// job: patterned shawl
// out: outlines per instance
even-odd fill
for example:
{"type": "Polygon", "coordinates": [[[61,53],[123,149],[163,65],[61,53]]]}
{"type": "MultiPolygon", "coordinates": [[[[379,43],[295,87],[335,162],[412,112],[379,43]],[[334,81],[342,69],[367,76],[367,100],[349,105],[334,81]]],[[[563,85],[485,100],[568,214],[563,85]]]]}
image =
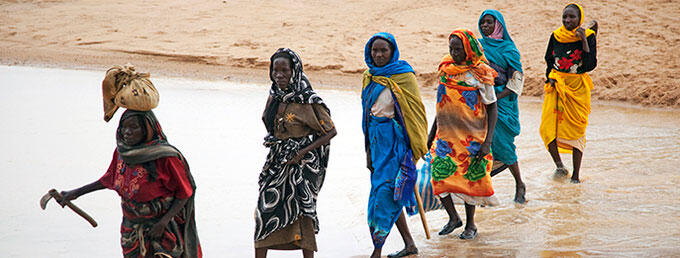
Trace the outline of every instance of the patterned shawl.
{"type": "Polygon", "coordinates": [[[440,82],[448,87],[466,91],[475,90],[477,89],[463,81],[454,79],[450,76],[470,71],[475,78],[480,82],[485,84],[494,85],[494,79],[497,75],[497,72],[486,63],[487,61],[482,46],[480,45],[471,31],[464,29],[459,29],[452,32],[449,37],[449,42],[452,37],[457,37],[462,40],[466,55],[465,64],[461,65],[456,64],[450,54],[446,54],[439,65],[440,82]]]}
{"type": "Polygon", "coordinates": [[[314,134],[298,138],[279,139],[273,136],[274,126],[274,120],[280,103],[320,104],[330,112],[324,102],[313,90],[307,78],[303,72],[303,66],[298,55],[290,49],[280,47],[271,58],[270,69],[270,77],[272,84],[270,91],[271,103],[266,107],[265,114],[263,118],[269,134],[265,137],[264,145],[269,148],[269,154],[258,179],[259,195],[257,206],[255,210],[255,226],[254,241],[261,241],[273,233],[292,224],[302,215],[312,219],[315,232],[319,232],[319,224],[316,211],[316,203],[318,194],[323,184],[328,161],[330,142],[308,152],[297,164],[285,165],[289,160],[295,157],[300,150],[311,144],[322,136],[314,134]],[[286,90],[281,90],[276,83],[272,75],[273,62],[277,57],[288,57],[292,65],[293,74],[286,90]]]}
{"type": "Polygon", "coordinates": [[[313,90],[309,81],[303,71],[303,66],[300,57],[293,51],[287,48],[279,48],[272,56],[270,59],[270,65],[269,74],[272,84],[269,93],[272,98],[270,105],[266,107],[265,114],[263,119],[269,133],[273,131],[273,121],[278,109],[280,103],[286,103],[315,104],[321,104],[329,111],[329,110],[320,96],[313,90]],[[276,83],[272,75],[274,59],[282,56],[288,58],[291,62],[293,74],[289,82],[288,87],[284,90],[280,89],[276,83]]]}

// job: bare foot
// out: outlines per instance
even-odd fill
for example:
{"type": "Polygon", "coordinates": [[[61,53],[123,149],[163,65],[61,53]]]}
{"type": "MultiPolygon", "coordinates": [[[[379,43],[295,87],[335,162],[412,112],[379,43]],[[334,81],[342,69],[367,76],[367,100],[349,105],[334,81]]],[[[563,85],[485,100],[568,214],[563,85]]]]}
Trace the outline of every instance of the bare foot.
{"type": "Polygon", "coordinates": [[[523,204],[526,202],[525,195],[526,189],[525,184],[520,184],[522,185],[516,185],[516,191],[514,200],[516,203],[523,204]]]}
{"type": "Polygon", "coordinates": [[[562,167],[557,167],[559,168],[556,168],[553,174],[553,179],[556,180],[562,180],[568,176],[568,171],[566,168],[562,167]]]}
{"type": "Polygon", "coordinates": [[[388,258],[394,258],[403,257],[411,255],[415,255],[418,254],[418,249],[414,246],[406,246],[405,248],[400,251],[390,254],[388,254],[388,258]]]}

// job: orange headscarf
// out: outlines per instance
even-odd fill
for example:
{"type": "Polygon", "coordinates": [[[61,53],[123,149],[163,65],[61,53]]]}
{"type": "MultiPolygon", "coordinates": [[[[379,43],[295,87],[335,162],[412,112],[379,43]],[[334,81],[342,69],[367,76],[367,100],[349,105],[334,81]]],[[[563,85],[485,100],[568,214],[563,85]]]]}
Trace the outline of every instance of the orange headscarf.
{"type": "Polygon", "coordinates": [[[449,37],[449,42],[454,35],[462,40],[465,51],[466,57],[464,65],[457,65],[449,53],[443,57],[438,69],[442,84],[445,84],[446,86],[462,90],[475,90],[477,89],[467,84],[463,81],[459,81],[451,78],[452,75],[457,75],[470,70],[474,77],[482,83],[493,85],[497,72],[487,64],[486,58],[484,55],[482,46],[478,42],[473,32],[465,29],[459,29],[452,32],[449,37]]]}

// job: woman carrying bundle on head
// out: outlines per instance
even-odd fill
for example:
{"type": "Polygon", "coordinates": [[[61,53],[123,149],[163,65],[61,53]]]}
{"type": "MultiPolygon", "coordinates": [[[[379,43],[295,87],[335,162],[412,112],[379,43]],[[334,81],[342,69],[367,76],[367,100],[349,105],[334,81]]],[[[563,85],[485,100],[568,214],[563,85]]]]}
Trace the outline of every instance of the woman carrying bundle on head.
{"type": "Polygon", "coordinates": [[[479,40],[489,64],[498,74],[494,81],[494,88],[497,99],[498,117],[493,136],[493,142],[491,148],[493,152],[494,164],[491,176],[501,172],[506,168],[510,170],[515,180],[516,189],[514,201],[521,204],[525,202],[525,185],[521,178],[514,142],[514,138],[520,134],[518,99],[522,92],[524,80],[520,54],[509,34],[502,14],[496,10],[486,10],[481,14],[478,24],[482,36],[479,40]]]}
{"type": "Polygon", "coordinates": [[[438,72],[440,83],[437,89],[436,118],[431,129],[428,143],[432,157],[432,180],[434,194],[438,195],[449,216],[449,221],[438,234],[443,235],[449,234],[456,228],[462,226],[462,222],[454,206],[453,197],[465,202],[466,218],[466,226],[464,231],[458,236],[462,239],[474,239],[477,235],[477,229],[474,221],[475,205],[495,205],[490,175],[493,159],[491,152],[491,146],[497,117],[496,96],[494,92],[494,79],[497,75],[496,71],[488,65],[482,48],[471,31],[460,29],[452,32],[449,37],[449,52],[440,63],[438,72]]]}
{"type": "Polygon", "coordinates": [[[573,172],[571,178],[571,183],[580,183],[579,175],[582,157],[586,142],[585,137],[585,132],[590,112],[591,91],[593,87],[593,82],[587,73],[593,70],[597,65],[596,38],[597,24],[594,20],[587,30],[580,27],[584,20],[583,9],[577,4],[568,4],[563,10],[562,19],[563,25],[554,31],[550,38],[545,56],[547,65],[546,72],[546,83],[544,87],[545,94],[539,132],[557,168],[554,173],[555,177],[566,177],[568,172],[561,160],[559,153],[573,153],[573,172]]]}
{"type": "Polygon", "coordinates": [[[105,120],[109,121],[119,106],[128,108],[121,117],[116,134],[117,147],[107,171],[99,180],[74,190],[62,192],[63,197],[62,204],[88,193],[107,188],[116,191],[122,199],[123,220],[121,227],[121,243],[124,257],[178,257],[189,258],[202,256],[194,218],[194,199],[196,187],[187,162],[179,150],[169,143],[151,109],[158,104],[158,96],[156,90],[147,78],[148,75],[135,73],[133,66],[115,67],[108,71],[103,84],[104,94],[105,120]],[[137,111],[132,109],[143,109],[148,111],[137,111]]]}
{"type": "Polygon", "coordinates": [[[301,249],[304,257],[312,257],[317,249],[315,235],[319,230],[316,208],[317,197],[324,180],[328,162],[330,141],[337,133],[330,116],[330,111],[322,99],[315,93],[303,71],[303,66],[298,55],[290,49],[280,47],[270,59],[270,77],[272,84],[262,120],[268,133],[264,140],[264,145],[269,148],[269,154],[259,177],[259,195],[255,215],[255,257],[266,257],[268,248],[284,250],[301,249]]]}
{"type": "Polygon", "coordinates": [[[365,47],[365,61],[368,67],[363,76],[362,101],[362,126],[364,134],[368,168],[371,172],[371,187],[368,204],[367,219],[373,242],[374,250],[371,257],[380,257],[383,245],[395,222],[405,244],[405,249],[389,255],[387,257],[400,257],[419,253],[409,231],[403,211],[404,207],[412,211],[416,208],[415,194],[414,190],[417,174],[415,163],[426,151],[427,123],[424,108],[413,69],[407,62],[399,59],[399,51],[394,35],[381,31],[371,37],[365,47]]]}

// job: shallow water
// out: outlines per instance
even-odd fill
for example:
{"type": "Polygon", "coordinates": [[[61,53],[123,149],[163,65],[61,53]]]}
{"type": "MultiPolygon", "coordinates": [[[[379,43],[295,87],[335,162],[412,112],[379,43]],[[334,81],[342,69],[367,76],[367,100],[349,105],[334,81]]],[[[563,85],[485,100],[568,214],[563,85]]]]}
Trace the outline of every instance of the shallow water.
{"type": "MultiPolygon", "coordinates": [[[[476,218],[479,235],[476,240],[462,241],[456,237],[461,229],[443,238],[436,234],[448,218],[442,210],[426,213],[433,239],[427,241],[418,217],[409,217],[409,226],[423,257],[465,256],[676,256],[680,254],[680,172],[680,115],[673,111],[594,104],[587,133],[588,145],[584,157],[580,185],[554,181],[550,177],[553,165],[538,135],[540,104],[528,98],[520,102],[522,133],[516,140],[521,171],[527,187],[527,205],[513,204],[514,182],[508,171],[494,177],[494,188],[501,204],[495,207],[478,208],[476,218]]],[[[72,212],[50,202],[46,211],[39,210],[38,199],[50,188],[67,190],[92,182],[105,172],[115,147],[114,134],[121,111],[108,123],[102,122],[101,83],[104,72],[0,66],[0,119],[0,170],[5,179],[0,181],[4,194],[0,201],[0,251],[3,257],[120,257],[119,226],[121,215],[118,198],[113,191],[99,191],[82,197],[74,202],[100,222],[94,229],[72,212]]],[[[155,111],[171,143],[179,147],[187,157],[198,186],[196,201],[197,221],[201,243],[207,257],[252,257],[253,211],[257,196],[257,177],[267,152],[261,144],[265,131],[260,119],[269,86],[197,81],[151,77],[161,94],[161,103],[155,111]]],[[[364,164],[359,93],[320,88],[319,92],[331,109],[339,134],[332,142],[330,163],[325,183],[319,197],[318,208],[321,230],[317,238],[320,257],[364,257],[373,250],[365,218],[370,178],[364,164]]],[[[403,247],[395,228],[383,249],[385,255],[403,247]]],[[[300,257],[299,251],[270,251],[270,257],[300,257]]],[[[430,120],[433,114],[434,100],[430,95],[425,100],[430,120]]],[[[565,164],[571,164],[569,155],[562,155],[565,164]]],[[[459,213],[464,214],[464,209],[457,205],[459,213]]]]}

